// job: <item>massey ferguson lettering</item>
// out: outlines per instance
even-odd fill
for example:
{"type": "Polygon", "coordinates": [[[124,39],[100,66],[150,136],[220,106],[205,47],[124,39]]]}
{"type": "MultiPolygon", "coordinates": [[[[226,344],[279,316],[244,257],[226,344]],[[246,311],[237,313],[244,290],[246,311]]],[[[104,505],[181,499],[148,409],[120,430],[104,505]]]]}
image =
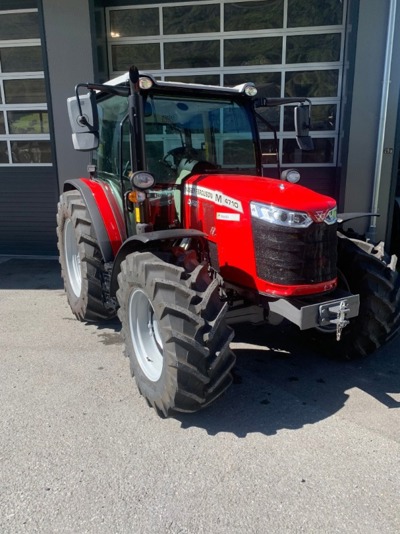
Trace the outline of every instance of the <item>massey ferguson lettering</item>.
{"type": "Polygon", "coordinates": [[[197,186],[189,184],[185,185],[185,194],[189,195],[192,197],[202,198],[210,201],[217,205],[227,207],[233,210],[238,212],[243,213],[242,203],[238,200],[231,197],[227,196],[220,192],[197,186]]]}

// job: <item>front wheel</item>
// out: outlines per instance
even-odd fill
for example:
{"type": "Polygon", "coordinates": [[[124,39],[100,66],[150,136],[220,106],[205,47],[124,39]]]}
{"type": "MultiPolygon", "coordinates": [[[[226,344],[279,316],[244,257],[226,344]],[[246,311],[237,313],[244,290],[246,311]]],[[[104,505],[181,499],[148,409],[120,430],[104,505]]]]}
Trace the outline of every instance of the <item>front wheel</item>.
{"type": "Polygon", "coordinates": [[[373,254],[373,250],[369,252],[363,250],[349,239],[344,237],[339,237],[338,248],[338,266],[340,275],[339,279],[345,289],[360,296],[360,307],[358,316],[350,320],[350,324],[343,329],[340,342],[336,342],[336,336],[327,329],[312,334],[320,346],[322,351],[326,350],[341,359],[349,360],[366,356],[379,348],[398,332],[400,324],[400,277],[398,272],[394,270],[383,260],[373,254]]]}
{"type": "Polygon", "coordinates": [[[175,412],[194,412],[208,405],[219,397],[232,382],[231,371],[236,359],[229,346],[234,333],[225,323],[226,306],[219,298],[217,282],[211,280],[206,265],[199,265],[190,273],[183,268],[167,263],[150,252],[140,253],[136,252],[128,255],[121,265],[121,271],[118,277],[119,288],[117,294],[119,305],[118,315],[121,321],[126,354],[130,359],[131,370],[140,392],[159,415],[166,417],[175,412]]]}

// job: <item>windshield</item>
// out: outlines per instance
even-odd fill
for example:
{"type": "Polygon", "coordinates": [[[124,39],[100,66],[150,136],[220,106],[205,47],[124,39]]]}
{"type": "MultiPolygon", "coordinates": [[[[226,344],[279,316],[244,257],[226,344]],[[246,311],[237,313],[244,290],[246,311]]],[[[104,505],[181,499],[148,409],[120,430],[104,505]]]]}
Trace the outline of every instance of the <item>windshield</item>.
{"type": "Polygon", "coordinates": [[[148,170],[154,174],[157,182],[172,183],[185,174],[211,172],[256,174],[256,158],[252,132],[246,109],[234,101],[227,99],[196,99],[192,97],[149,95],[145,105],[145,122],[146,156],[148,170]]]}

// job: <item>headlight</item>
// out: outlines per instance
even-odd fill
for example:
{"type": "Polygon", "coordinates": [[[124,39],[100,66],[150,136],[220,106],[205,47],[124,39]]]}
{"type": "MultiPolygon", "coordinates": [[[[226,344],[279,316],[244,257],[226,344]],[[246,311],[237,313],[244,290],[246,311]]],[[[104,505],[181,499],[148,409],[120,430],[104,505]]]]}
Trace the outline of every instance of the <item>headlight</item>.
{"type": "Polygon", "coordinates": [[[300,172],[295,169],[287,169],[281,172],[281,179],[287,181],[291,183],[297,183],[300,179],[300,172]]]}
{"type": "Polygon", "coordinates": [[[150,173],[145,171],[136,171],[131,175],[130,180],[133,187],[140,190],[144,190],[149,188],[153,186],[155,182],[154,176],[150,173]]]}
{"type": "Polygon", "coordinates": [[[314,222],[307,213],[288,210],[274,206],[253,202],[250,203],[251,209],[251,213],[253,217],[263,220],[272,224],[288,227],[301,228],[306,228],[314,222]]]}
{"type": "Polygon", "coordinates": [[[153,81],[151,78],[145,77],[140,77],[139,80],[139,87],[144,90],[146,90],[150,89],[153,85],[153,81]]]}
{"type": "Polygon", "coordinates": [[[337,222],[337,206],[329,211],[324,221],[325,223],[329,225],[333,224],[337,222]]]}
{"type": "Polygon", "coordinates": [[[252,97],[256,96],[258,91],[254,84],[255,83],[249,82],[234,86],[235,89],[242,93],[244,92],[247,96],[252,97]]]}
{"type": "Polygon", "coordinates": [[[253,97],[257,95],[257,89],[253,84],[249,83],[245,85],[244,91],[247,96],[253,97]]]}

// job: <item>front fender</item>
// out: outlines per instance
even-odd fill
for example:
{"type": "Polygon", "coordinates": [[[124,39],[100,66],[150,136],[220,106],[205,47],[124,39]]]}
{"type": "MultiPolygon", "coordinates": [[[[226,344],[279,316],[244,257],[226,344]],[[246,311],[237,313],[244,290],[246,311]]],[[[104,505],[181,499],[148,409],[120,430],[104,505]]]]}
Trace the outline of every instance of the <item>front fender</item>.
{"type": "Polygon", "coordinates": [[[120,271],[121,264],[128,254],[139,251],[152,250],[159,248],[159,246],[169,240],[173,241],[187,238],[196,239],[204,239],[206,235],[201,231],[193,229],[173,229],[169,230],[165,230],[149,232],[138,234],[127,239],[119,249],[114,261],[111,278],[110,289],[111,298],[115,296],[118,286],[117,278],[120,271]]]}

